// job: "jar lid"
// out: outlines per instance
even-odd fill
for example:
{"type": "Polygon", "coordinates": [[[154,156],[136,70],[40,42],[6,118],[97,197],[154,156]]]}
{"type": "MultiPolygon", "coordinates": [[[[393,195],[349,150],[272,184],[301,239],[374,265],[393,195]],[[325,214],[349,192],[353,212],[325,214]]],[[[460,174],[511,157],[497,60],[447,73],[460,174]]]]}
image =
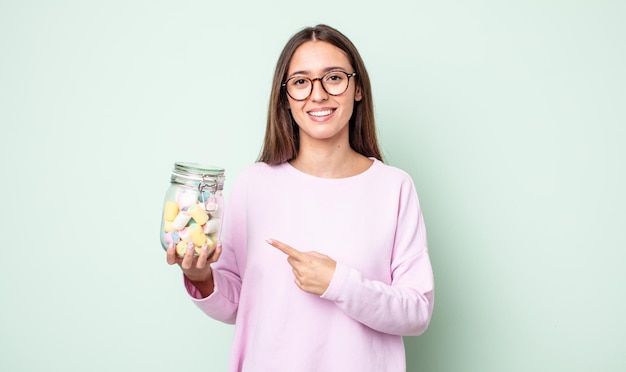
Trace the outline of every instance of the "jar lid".
{"type": "Polygon", "coordinates": [[[201,178],[204,176],[224,176],[224,168],[217,166],[197,163],[189,162],[177,162],[174,164],[174,168],[173,172],[178,174],[182,176],[189,176],[193,177],[196,176],[201,178]]]}
{"type": "Polygon", "coordinates": [[[189,162],[175,162],[171,177],[171,181],[172,183],[189,187],[198,188],[208,186],[221,190],[224,182],[224,169],[218,166],[189,162]]]}

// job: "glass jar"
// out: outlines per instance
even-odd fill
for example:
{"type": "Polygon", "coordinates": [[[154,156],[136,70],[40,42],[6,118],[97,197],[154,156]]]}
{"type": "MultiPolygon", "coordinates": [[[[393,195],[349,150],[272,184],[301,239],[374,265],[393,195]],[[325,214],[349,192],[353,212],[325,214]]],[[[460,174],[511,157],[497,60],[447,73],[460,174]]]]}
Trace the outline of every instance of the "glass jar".
{"type": "Polygon", "coordinates": [[[179,257],[183,257],[187,249],[194,249],[196,257],[204,247],[208,248],[209,254],[215,249],[220,237],[223,206],[224,169],[216,166],[185,162],[175,162],[171,176],[170,185],[166,192],[164,199],[160,238],[163,249],[174,246],[179,257]]]}

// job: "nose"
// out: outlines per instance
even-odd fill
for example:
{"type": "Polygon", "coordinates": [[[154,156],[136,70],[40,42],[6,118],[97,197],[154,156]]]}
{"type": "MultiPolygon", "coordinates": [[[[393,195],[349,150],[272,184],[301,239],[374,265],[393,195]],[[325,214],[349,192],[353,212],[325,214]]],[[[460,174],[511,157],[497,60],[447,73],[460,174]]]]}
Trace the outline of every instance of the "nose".
{"type": "Polygon", "coordinates": [[[322,84],[322,80],[319,78],[317,78],[312,80],[312,84],[311,89],[312,89],[311,96],[311,100],[318,102],[328,99],[328,94],[324,88],[322,84]]]}

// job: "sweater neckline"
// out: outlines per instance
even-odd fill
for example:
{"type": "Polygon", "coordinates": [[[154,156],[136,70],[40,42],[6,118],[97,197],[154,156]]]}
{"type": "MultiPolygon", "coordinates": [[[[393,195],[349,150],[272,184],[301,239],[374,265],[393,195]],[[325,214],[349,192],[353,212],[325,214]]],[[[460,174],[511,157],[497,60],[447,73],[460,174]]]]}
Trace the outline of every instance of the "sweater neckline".
{"type": "Polygon", "coordinates": [[[281,167],[290,173],[294,174],[302,178],[308,178],[309,180],[313,180],[317,182],[335,183],[346,182],[350,182],[358,180],[362,178],[368,177],[371,173],[375,172],[375,169],[379,167],[383,163],[378,159],[371,157],[367,157],[371,160],[373,160],[372,164],[368,168],[362,172],[358,174],[352,176],[339,178],[327,178],[315,176],[304,172],[296,168],[288,162],[283,163],[281,167]]]}

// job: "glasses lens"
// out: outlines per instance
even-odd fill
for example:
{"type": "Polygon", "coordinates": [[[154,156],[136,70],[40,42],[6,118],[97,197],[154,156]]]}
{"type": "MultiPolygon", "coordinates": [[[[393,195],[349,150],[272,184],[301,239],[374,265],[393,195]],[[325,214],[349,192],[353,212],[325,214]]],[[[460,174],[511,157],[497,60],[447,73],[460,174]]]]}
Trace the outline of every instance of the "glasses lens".
{"type": "Polygon", "coordinates": [[[304,77],[294,77],[289,79],[286,84],[286,88],[288,93],[293,99],[298,100],[302,100],[306,99],[309,95],[311,91],[312,83],[308,78],[304,77]]]}
{"type": "Polygon", "coordinates": [[[321,80],[324,88],[330,95],[339,95],[343,93],[347,90],[349,82],[348,74],[342,71],[331,71],[323,76],[321,80]]]}

